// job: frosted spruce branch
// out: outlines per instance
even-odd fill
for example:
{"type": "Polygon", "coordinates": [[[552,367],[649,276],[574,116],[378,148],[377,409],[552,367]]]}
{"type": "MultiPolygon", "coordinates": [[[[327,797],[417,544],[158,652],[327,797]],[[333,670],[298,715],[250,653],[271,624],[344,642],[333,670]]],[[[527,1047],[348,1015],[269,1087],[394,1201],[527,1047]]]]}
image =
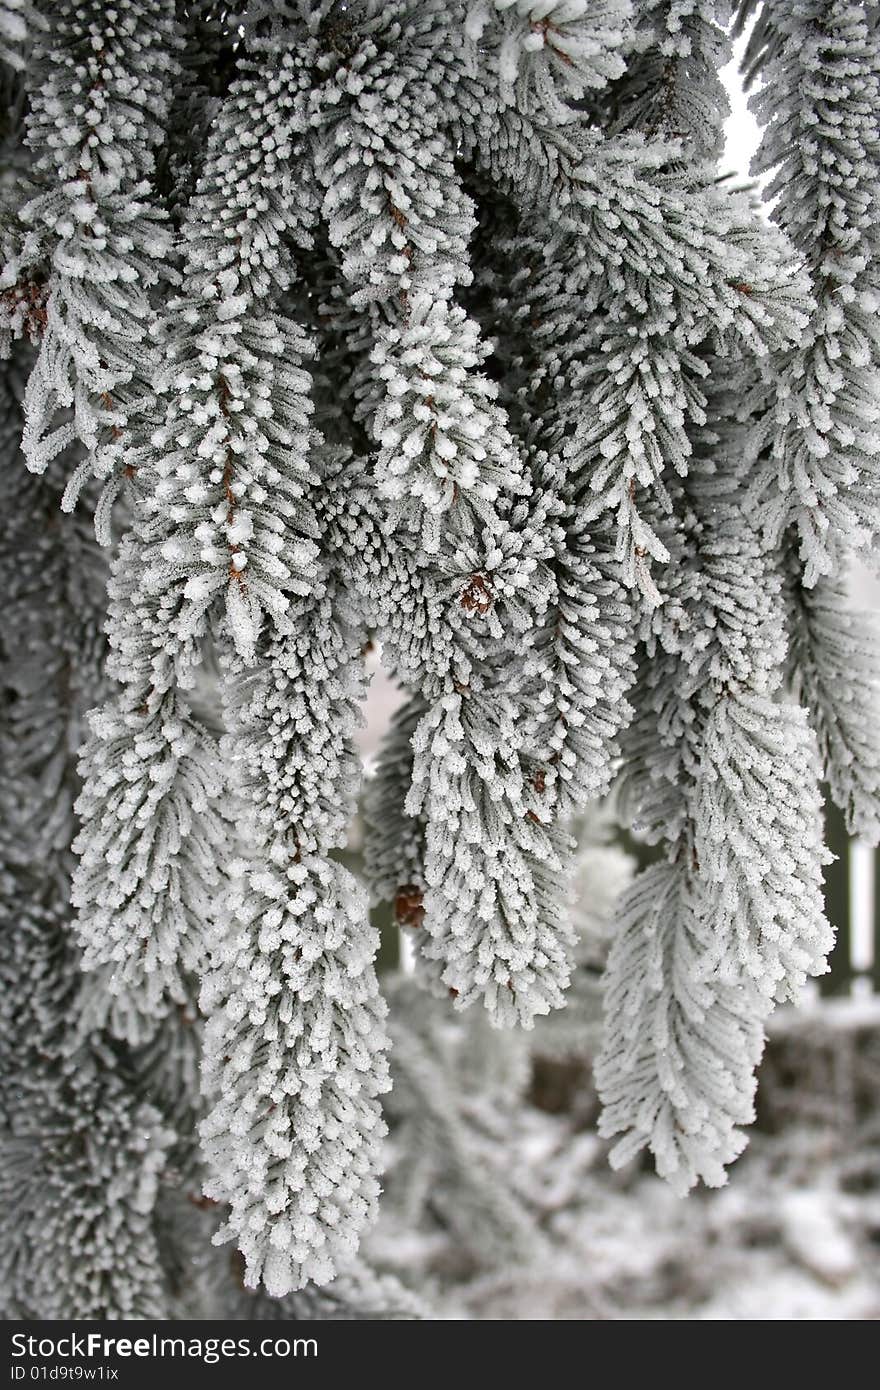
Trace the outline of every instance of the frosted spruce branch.
{"type": "Polygon", "coordinates": [[[373,964],[378,942],[368,918],[366,892],[331,853],[344,845],[358,787],[357,761],[350,743],[363,691],[362,630],[343,590],[329,574],[322,597],[298,605],[289,637],[268,640],[251,672],[229,657],[230,729],[227,750],[247,811],[243,860],[232,868],[238,879],[229,896],[229,921],[221,921],[201,999],[208,1017],[205,1086],[213,1105],[201,1129],[211,1172],[207,1193],[231,1206],[221,1237],[235,1238],[245,1256],[247,1284],[263,1280],[271,1294],[285,1294],[310,1280],[324,1284],[355,1251],[361,1231],[373,1219],[378,1192],[378,1145],[385,1132],[377,1097],[388,1086],[383,1015],[373,964]]]}
{"type": "MultiPolygon", "coordinates": [[[[767,404],[758,417],[752,448],[760,463],[753,496],[774,536],[790,525],[796,529],[806,584],[843,566],[848,548],[867,545],[877,528],[879,391],[878,387],[877,272],[878,237],[874,212],[880,190],[880,45],[874,4],[855,5],[839,0],[801,0],[789,6],[774,2],[761,8],[745,56],[746,77],[763,83],[750,102],[764,129],[754,169],[768,177],[767,195],[774,199],[773,216],[790,237],[809,274],[814,305],[808,326],[791,358],[775,364],[767,381],[767,404]]],[[[753,7],[743,5],[741,23],[753,7]]]]}
{"type": "Polygon", "coordinates": [[[168,273],[172,234],[166,218],[151,196],[150,182],[178,62],[174,5],[165,0],[123,0],[115,7],[71,2],[34,10],[40,18],[25,76],[30,99],[26,139],[34,156],[7,244],[0,280],[3,307],[16,336],[26,330],[39,339],[39,351],[25,391],[23,447],[29,467],[39,472],[76,437],[85,447],[85,456],[69,480],[62,505],[71,509],[90,475],[104,481],[104,497],[96,515],[100,538],[108,541],[109,507],[124,481],[131,424],[153,399],[150,366],[156,325],[151,293],[168,273]]]}

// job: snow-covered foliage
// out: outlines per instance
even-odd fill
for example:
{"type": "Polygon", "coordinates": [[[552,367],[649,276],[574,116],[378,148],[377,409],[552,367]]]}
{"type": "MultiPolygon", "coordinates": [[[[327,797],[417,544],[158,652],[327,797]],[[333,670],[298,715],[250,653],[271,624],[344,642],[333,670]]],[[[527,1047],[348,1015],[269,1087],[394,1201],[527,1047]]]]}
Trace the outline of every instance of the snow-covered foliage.
{"type": "MultiPolygon", "coordinates": [[[[331,1279],[341,1258],[356,1251],[358,1232],[374,1217],[378,1193],[378,1149],[385,1130],[377,1097],[387,1088],[385,1010],[373,966],[379,937],[369,920],[366,890],[332,854],[342,848],[356,804],[360,770],[351,742],[362,684],[362,636],[343,590],[328,580],[322,597],[290,606],[286,635],[268,639],[254,668],[230,653],[226,682],[230,703],[226,756],[249,816],[246,857],[229,869],[235,878],[216,937],[200,1003],[208,1016],[204,1065],[208,1094],[217,1098],[201,1129],[212,1176],[206,1191],[231,1206],[227,1223],[218,1238],[235,1238],[247,1262],[247,1284],[262,1280],[271,1295],[331,1279]]],[[[335,526],[348,503],[326,477],[329,498],[322,549],[333,550],[335,526]]]]}
{"type": "Polygon", "coordinates": [[[877,6],[872,0],[856,5],[847,0],[803,0],[759,6],[744,0],[741,21],[759,8],[744,62],[750,79],[761,82],[751,102],[764,130],[754,169],[770,176],[766,194],[774,199],[773,216],[789,236],[809,274],[812,302],[810,320],[791,358],[771,367],[769,401],[758,415],[752,448],[759,463],[753,487],[772,535],[794,527],[808,583],[837,570],[848,546],[869,541],[875,531],[880,467],[880,390],[877,377],[880,232],[873,212],[880,192],[880,65],[877,54],[877,6]],[[788,389],[779,392],[776,374],[783,374],[788,389]]]}
{"type": "MultiPolygon", "coordinates": [[[[847,556],[879,531],[876,236],[880,32],[874,0],[743,0],[737,23],[755,19],[746,59],[765,136],[758,159],[773,207],[719,177],[730,6],[705,0],[264,0],[230,9],[207,0],[16,0],[1,7],[0,351],[9,359],[4,423],[10,607],[46,646],[42,669],[14,625],[9,648],[9,909],[22,928],[45,908],[64,1002],[57,1076],[107,1089],[100,1167],[149,1204],[169,1147],[242,1255],[244,1284],[286,1299],[346,1268],[377,1210],[389,1061],[373,911],[383,899],[416,946],[418,979],[444,1008],[571,1039],[596,1021],[598,955],[578,939],[570,908],[576,818],[617,783],[620,814],[658,856],[623,892],[607,968],[598,1082],[616,1163],[647,1147],[676,1188],[718,1182],[744,1142],[768,1014],[826,968],[820,785],[825,781],[859,834],[877,836],[880,753],[872,709],[880,673],[871,626],[844,603],[847,556]],[[368,791],[364,883],[344,860],[360,775],[353,747],[372,643],[406,695],[368,791]],[[31,588],[16,555],[60,484],[31,588]],[[143,1101],[142,1070],[157,1096],[133,1148],[125,1115],[143,1101]],[[103,564],[80,519],[90,513],[109,568],[108,602],[91,583],[103,564]]],[[[393,1024],[403,1092],[431,1062],[432,1037],[393,1024]]],[[[133,1309],[163,1287],[145,1237],[118,1306],[133,1309]]],[[[25,938],[12,933],[9,971],[27,970],[25,938]]],[[[135,1243],[142,1205],[134,1205],[115,1238],[135,1243]]]]}
{"type": "Polygon", "coordinates": [[[0,801],[0,981],[3,995],[0,1010],[0,1204],[2,1208],[2,1305],[5,1316],[50,1318],[163,1317],[167,1310],[158,1244],[151,1222],[159,1180],[174,1134],[156,1107],[145,1101],[123,1056],[98,1032],[81,1033],[79,1001],[83,986],[71,930],[69,896],[76,748],[86,704],[102,692],[103,564],[87,521],[58,522],[59,470],[53,465],[41,479],[22,474],[18,445],[22,426],[18,401],[28,365],[19,352],[0,377],[0,457],[4,486],[14,490],[18,505],[2,512],[2,548],[11,563],[0,652],[0,756],[4,771],[0,801]]]}

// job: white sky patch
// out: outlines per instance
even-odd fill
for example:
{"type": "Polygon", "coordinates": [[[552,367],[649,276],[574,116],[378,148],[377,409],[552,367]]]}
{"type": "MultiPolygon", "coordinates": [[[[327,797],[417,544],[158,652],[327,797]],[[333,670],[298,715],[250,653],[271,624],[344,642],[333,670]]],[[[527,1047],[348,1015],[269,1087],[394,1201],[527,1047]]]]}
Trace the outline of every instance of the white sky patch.
{"type": "Polygon", "coordinates": [[[748,30],[735,42],[732,60],[721,70],[720,75],[726,87],[731,105],[731,113],[724,125],[725,148],[722,160],[722,171],[732,171],[743,179],[748,177],[752,158],[756,152],[760,138],[760,128],[748,106],[739,71],[739,66],[748,38],[748,30]]]}

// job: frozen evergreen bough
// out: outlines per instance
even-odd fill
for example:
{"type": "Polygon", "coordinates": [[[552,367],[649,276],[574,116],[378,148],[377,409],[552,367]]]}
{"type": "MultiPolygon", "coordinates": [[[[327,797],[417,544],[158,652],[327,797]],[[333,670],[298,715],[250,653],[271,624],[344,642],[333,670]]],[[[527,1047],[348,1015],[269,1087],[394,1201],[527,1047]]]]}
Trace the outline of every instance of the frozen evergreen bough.
{"type": "Polygon", "coordinates": [[[373,966],[378,937],[368,921],[366,891],[330,853],[342,847],[356,803],[360,769],[350,743],[363,686],[362,640],[342,593],[329,586],[322,599],[296,606],[288,637],[272,639],[252,673],[235,657],[226,683],[235,691],[227,751],[252,822],[248,858],[235,868],[242,882],[229,893],[229,923],[221,922],[201,1000],[208,1017],[204,1068],[208,1089],[218,1097],[202,1127],[203,1143],[215,1175],[206,1190],[232,1207],[224,1235],[236,1238],[247,1261],[247,1284],[263,1279],[270,1294],[333,1278],[340,1257],[355,1252],[357,1232],[373,1214],[378,1194],[378,1146],[385,1133],[377,1098],[387,1087],[383,1004],[373,966]]]}
{"type": "Polygon", "coordinates": [[[779,98],[759,159],[775,180],[775,220],[719,176],[729,6],[694,0],[473,0],[321,0],[224,8],[131,0],[114,7],[36,1],[7,9],[10,176],[2,185],[1,342],[29,336],[36,355],[23,396],[27,463],[65,476],[64,508],[95,481],[97,538],[111,546],[105,691],[95,683],[75,811],[65,812],[62,852],[76,851],[70,1028],[83,1040],[110,1034],[156,1077],[186,1076],[174,1124],[201,1128],[208,1198],[245,1259],[244,1279],[282,1297],[334,1275],[373,1217],[379,1188],[387,1042],[367,896],[342,859],[358,776],[350,741],[364,693],[362,651],[375,639],[407,696],[368,797],[366,881],[418,941],[421,976],[440,1000],[527,1028],[564,1005],[570,976],[584,984],[568,907],[573,817],[619,781],[623,812],[662,856],[625,894],[607,974],[605,1040],[597,1074],[620,1158],[647,1145],[677,1187],[717,1180],[742,1143],[767,1014],[824,969],[831,938],[821,907],[820,778],[863,834],[876,833],[880,751],[870,732],[877,674],[868,623],[842,612],[846,555],[877,532],[875,260],[868,210],[876,194],[878,27],[873,3],[760,4],[747,64],[779,98]],[[206,1015],[201,1100],[192,1091],[196,999],[206,1015]]]}
{"type": "MultiPolygon", "coordinates": [[[[765,130],[754,167],[771,175],[767,193],[776,199],[772,214],[791,237],[810,274],[813,305],[808,329],[784,369],[787,391],[770,390],[768,405],[758,418],[753,449],[761,451],[755,490],[765,503],[774,533],[791,524],[796,530],[807,582],[835,571],[848,545],[869,543],[875,530],[878,499],[880,399],[877,378],[878,236],[874,211],[878,195],[880,74],[877,55],[877,5],[809,0],[805,3],[762,5],[746,52],[747,75],[764,83],[751,102],[765,130]]],[[[757,8],[744,0],[740,23],[757,8]]]]}
{"type": "Polygon", "coordinates": [[[190,981],[184,976],[174,1010],[147,1042],[100,975],[82,970],[68,901],[77,778],[75,760],[86,708],[105,692],[104,589],[106,567],[88,517],[57,518],[66,460],[56,460],[40,478],[22,474],[20,401],[26,366],[17,353],[0,378],[0,438],[4,483],[16,484],[20,507],[3,513],[2,546],[16,561],[8,586],[0,656],[0,752],[4,774],[0,790],[0,1059],[0,1195],[2,1199],[2,1317],[35,1319],[204,1318],[392,1318],[421,1316],[421,1304],[388,1277],[378,1277],[362,1262],[349,1263],[331,1287],[280,1300],[253,1295],[241,1285],[242,1271],[211,1250],[216,1208],[200,1195],[205,1173],[197,1142],[200,1036],[190,981]]]}
{"type": "Polygon", "coordinates": [[[734,392],[720,391],[713,397],[694,465],[679,489],[687,523],[679,540],[675,586],[664,605],[644,623],[646,646],[635,689],[637,714],[624,739],[623,797],[637,827],[663,849],[665,861],[642,872],[622,900],[620,933],[612,945],[606,977],[606,1030],[595,1076],[605,1107],[600,1127],[606,1135],[622,1134],[611,1161],[622,1162],[647,1144],[674,1185],[684,1191],[699,1178],[715,1186],[745,1142],[739,1127],[753,1118],[754,1069],[763,1050],[764,1022],[775,1001],[796,999],[808,975],[822,974],[832,937],[823,909],[820,766],[816,741],[805,710],[782,694],[788,643],[784,583],[735,495],[741,427],[726,418],[734,392]]]}
{"type": "Polygon", "coordinates": [[[792,600],[801,606],[796,627],[796,668],[802,701],[811,712],[828,775],[832,797],[845,814],[848,831],[874,844],[880,836],[878,801],[880,797],[880,753],[876,723],[870,716],[880,675],[880,625],[874,612],[854,610],[843,575],[838,575],[809,589],[793,589],[792,600]]]}
{"type": "Polygon", "coordinates": [[[80,438],[88,453],[65,490],[65,506],[72,506],[89,473],[105,480],[103,512],[123,482],[125,435],[151,389],[147,367],[155,324],[148,292],[165,268],[172,245],[167,220],[149,195],[155,148],[160,139],[177,62],[173,6],[156,0],[122,0],[118,6],[72,3],[34,8],[42,21],[34,30],[34,50],[24,74],[30,107],[25,138],[33,154],[8,243],[0,282],[17,327],[29,303],[39,297],[41,318],[40,349],[26,389],[23,446],[30,467],[39,472],[72,438],[80,438]],[[67,409],[70,417],[57,423],[57,411],[67,409]]]}
{"type": "Polygon", "coordinates": [[[19,400],[25,363],[4,363],[0,395],[0,444],[4,483],[15,488],[19,506],[3,511],[3,551],[15,557],[8,585],[0,657],[3,697],[0,713],[0,752],[4,773],[0,804],[0,973],[3,1001],[0,1013],[0,1189],[3,1211],[3,1312],[6,1317],[90,1318],[163,1317],[167,1310],[160,1255],[151,1220],[160,1178],[174,1135],[161,1113],[140,1093],[130,1067],[105,1036],[80,1034],[78,1001],[83,981],[75,951],[68,899],[75,788],[74,751],[86,706],[106,688],[102,674],[103,566],[85,519],[58,527],[59,469],[53,466],[45,479],[22,476],[19,400]]]}

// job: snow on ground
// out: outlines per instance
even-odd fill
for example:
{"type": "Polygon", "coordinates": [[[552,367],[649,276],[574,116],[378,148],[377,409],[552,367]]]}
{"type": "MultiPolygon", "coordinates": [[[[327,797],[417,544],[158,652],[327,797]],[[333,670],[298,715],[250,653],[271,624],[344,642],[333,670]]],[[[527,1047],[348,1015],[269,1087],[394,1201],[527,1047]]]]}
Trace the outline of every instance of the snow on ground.
{"type": "Polygon", "coordinates": [[[781,1137],[755,1136],[750,1152],[734,1168],[728,1188],[680,1199],[652,1174],[616,1176],[606,1167],[604,1146],[590,1133],[573,1134],[569,1118],[529,1111],[518,1117],[518,1131],[512,1138],[509,1170],[536,1214],[546,1245],[533,1260],[501,1269],[461,1271],[443,1231],[411,1232],[397,1224],[389,1206],[370,1247],[376,1261],[427,1292],[439,1317],[513,1320],[606,1319],[743,1320],[880,1319],[880,1152],[868,1160],[869,1191],[849,1192],[839,1160],[827,1153],[827,1136],[800,1132],[781,1137]]]}

